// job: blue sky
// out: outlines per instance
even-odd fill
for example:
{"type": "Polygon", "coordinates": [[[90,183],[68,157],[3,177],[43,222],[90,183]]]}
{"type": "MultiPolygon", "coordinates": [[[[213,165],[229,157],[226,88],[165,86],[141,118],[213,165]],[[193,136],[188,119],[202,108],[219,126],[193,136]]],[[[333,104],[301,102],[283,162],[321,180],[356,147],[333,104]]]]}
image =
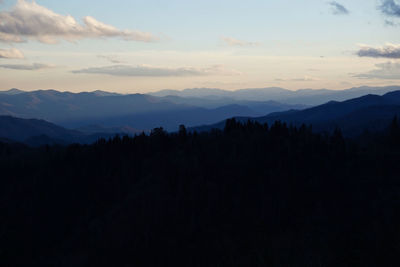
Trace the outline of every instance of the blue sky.
{"type": "Polygon", "coordinates": [[[311,88],[341,89],[362,85],[387,85],[398,84],[400,79],[400,2],[380,0],[326,1],[309,0],[303,1],[286,0],[276,1],[207,1],[119,1],[115,3],[103,0],[87,1],[22,0],[18,1],[4,0],[0,7],[0,79],[0,91],[14,87],[29,90],[54,88],[59,90],[80,91],[105,90],[123,92],[144,92],[165,89],[180,89],[196,87],[208,87],[230,89],[278,86],[290,89],[311,88]]]}

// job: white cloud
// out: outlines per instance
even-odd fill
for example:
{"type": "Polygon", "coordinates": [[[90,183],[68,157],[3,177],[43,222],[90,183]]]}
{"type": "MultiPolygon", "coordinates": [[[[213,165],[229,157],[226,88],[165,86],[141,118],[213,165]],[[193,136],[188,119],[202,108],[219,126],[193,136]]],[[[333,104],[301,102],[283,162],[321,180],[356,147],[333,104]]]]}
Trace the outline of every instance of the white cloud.
{"type": "Polygon", "coordinates": [[[257,42],[249,42],[236,39],[229,37],[221,37],[221,38],[227,45],[232,46],[240,46],[244,47],[245,46],[257,46],[261,44],[257,42]]]}
{"type": "Polygon", "coordinates": [[[34,64],[4,64],[0,65],[0,68],[10,69],[17,70],[40,70],[54,67],[54,66],[46,64],[36,63],[32,63],[34,64]]]}
{"type": "Polygon", "coordinates": [[[241,73],[237,71],[227,69],[221,65],[214,65],[209,67],[203,68],[186,67],[176,68],[158,67],[147,65],[132,66],[128,65],[112,65],[114,66],[95,67],[72,71],[73,73],[102,74],[116,76],[146,77],[169,77],[176,76],[180,77],[189,76],[199,76],[222,75],[240,75],[241,73]]]}
{"type": "Polygon", "coordinates": [[[353,75],[355,77],[365,79],[385,79],[400,80],[400,63],[394,62],[388,62],[384,63],[376,64],[376,69],[370,71],[366,73],[357,74],[353,75]]]}
{"type": "Polygon", "coordinates": [[[12,48],[8,50],[2,49],[0,49],[0,58],[13,59],[20,59],[24,58],[24,57],[23,53],[19,50],[15,48],[12,48]]]}
{"type": "Polygon", "coordinates": [[[18,0],[15,6],[9,11],[0,12],[0,40],[7,42],[23,42],[29,39],[37,40],[43,43],[53,44],[61,40],[65,40],[72,41],[87,38],[119,37],[125,40],[132,41],[136,41],[149,42],[157,40],[152,34],[146,32],[127,30],[121,30],[101,22],[92,17],[88,16],[83,18],[83,24],[78,23],[75,18],[69,15],[60,15],[45,7],[38,5],[35,1],[30,2],[23,0],[18,0]]]}
{"type": "Polygon", "coordinates": [[[400,58],[400,45],[393,44],[389,43],[388,42],[385,46],[376,48],[365,45],[362,45],[360,49],[357,53],[358,56],[363,57],[384,58],[389,58],[396,59],[400,58]]]}
{"type": "Polygon", "coordinates": [[[99,55],[96,57],[104,59],[112,63],[118,64],[126,62],[124,61],[119,59],[119,57],[115,55],[99,55]]]}

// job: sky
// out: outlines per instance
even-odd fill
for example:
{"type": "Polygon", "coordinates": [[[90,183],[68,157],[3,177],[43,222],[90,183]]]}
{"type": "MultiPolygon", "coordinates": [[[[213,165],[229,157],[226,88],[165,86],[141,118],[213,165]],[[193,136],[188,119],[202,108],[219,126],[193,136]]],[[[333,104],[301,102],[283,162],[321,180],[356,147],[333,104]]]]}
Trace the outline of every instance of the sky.
{"type": "Polygon", "coordinates": [[[229,90],[245,88],[280,87],[293,90],[308,88],[344,89],[364,85],[375,86],[400,85],[400,0],[345,0],[335,1],[313,0],[249,0],[245,1],[229,0],[206,0],[198,1],[176,0],[152,0],[142,1],[130,0],[108,1],[104,0],[66,1],[44,0],[0,0],[0,90],[15,88],[26,90],[51,89],[75,92],[101,90],[125,93],[144,93],[163,89],[208,88],[219,88],[229,90]]]}

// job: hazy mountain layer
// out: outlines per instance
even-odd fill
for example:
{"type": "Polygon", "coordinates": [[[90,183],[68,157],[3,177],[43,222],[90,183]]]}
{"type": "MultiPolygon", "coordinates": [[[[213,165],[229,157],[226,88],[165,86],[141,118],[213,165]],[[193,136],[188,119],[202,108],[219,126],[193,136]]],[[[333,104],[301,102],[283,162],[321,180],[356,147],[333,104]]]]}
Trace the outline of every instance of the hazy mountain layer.
{"type": "Polygon", "coordinates": [[[294,91],[276,87],[252,89],[244,89],[233,91],[229,91],[218,89],[198,88],[190,89],[186,89],[182,91],[172,90],[164,90],[148,94],[161,97],[170,96],[176,96],[188,98],[199,98],[216,100],[214,99],[222,100],[226,99],[254,101],[276,101],[288,104],[315,105],[319,105],[333,100],[337,101],[341,101],[369,94],[373,94],[382,95],[391,91],[400,90],[400,86],[376,87],[370,87],[364,86],[362,87],[352,88],[345,90],[335,90],[321,89],[317,90],[313,89],[302,89],[294,91]]]}
{"type": "Polygon", "coordinates": [[[222,100],[209,100],[198,98],[187,99],[179,97],[157,97],[148,95],[136,94],[124,95],[99,91],[88,93],[80,93],[60,92],[53,90],[42,90],[30,92],[25,92],[15,89],[0,93],[0,115],[9,115],[22,118],[33,118],[42,119],[70,128],[88,127],[88,125],[96,125],[100,127],[129,127],[140,131],[162,126],[168,130],[176,130],[181,123],[190,126],[201,124],[212,123],[234,116],[261,116],[272,112],[281,111],[294,108],[299,109],[305,107],[301,105],[291,105],[283,104],[272,101],[238,101],[230,99],[222,100]]]}
{"type": "MultiPolygon", "coordinates": [[[[33,118],[45,120],[73,130],[77,128],[88,134],[100,132],[111,133],[123,131],[132,134],[143,131],[148,131],[156,127],[162,127],[169,131],[176,131],[181,123],[189,127],[211,124],[233,117],[258,117],[265,116],[274,112],[303,109],[315,103],[325,103],[332,100],[345,100],[372,92],[381,95],[390,90],[400,89],[400,87],[385,87],[379,88],[362,87],[346,90],[337,91],[329,90],[305,90],[291,91],[280,88],[246,89],[234,91],[226,91],[218,89],[189,89],[181,91],[161,91],[152,95],[134,94],[125,95],[101,91],[77,93],[63,92],[52,90],[42,90],[29,92],[13,89],[0,93],[0,115],[9,115],[21,118],[33,118]]],[[[324,108],[321,114],[314,115],[315,109],[309,109],[303,114],[312,114],[304,117],[287,119],[291,121],[296,120],[307,122],[315,122],[311,116],[319,116],[321,120],[327,121],[332,119],[331,114],[337,118],[351,112],[347,106],[343,108],[324,108]]],[[[357,107],[357,105],[350,104],[351,108],[357,107]]]]}

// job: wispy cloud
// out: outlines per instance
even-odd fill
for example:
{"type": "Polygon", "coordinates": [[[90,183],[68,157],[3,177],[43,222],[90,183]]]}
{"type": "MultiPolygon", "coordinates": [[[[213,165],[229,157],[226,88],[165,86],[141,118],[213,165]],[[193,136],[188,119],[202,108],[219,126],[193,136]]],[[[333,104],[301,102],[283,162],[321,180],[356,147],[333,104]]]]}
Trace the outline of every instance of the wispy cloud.
{"type": "Polygon", "coordinates": [[[363,44],[357,54],[360,57],[385,58],[397,59],[400,58],[400,45],[392,44],[389,43],[381,47],[377,47],[377,48],[364,45],[363,44]]]}
{"type": "Polygon", "coordinates": [[[1,64],[0,67],[1,68],[17,70],[30,70],[28,71],[40,70],[49,68],[53,68],[54,66],[46,64],[36,63],[32,63],[34,64],[1,64]]]}
{"type": "Polygon", "coordinates": [[[400,17],[400,4],[397,3],[393,0],[381,0],[381,4],[379,7],[380,11],[384,14],[390,16],[396,17],[400,17]]]}
{"type": "Polygon", "coordinates": [[[224,43],[230,46],[242,46],[240,47],[249,46],[258,46],[261,44],[257,42],[251,42],[240,40],[234,38],[228,37],[221,37],[222,41],[226,42],[224,43]]]}
{"type": "Polygon", "coordinates": [[[288,81],[297,82],[304,82],[317,81],[321,80],[319,78],[308,76],[303,76],[305,77],[295,78],[285,79],[279,78],[275,79],[275,81],[280,82],[288,81]]]}
{"type": "Polygon", "coordinates": [[[350,13],[348,9],[341,4],[335,1],[331,1],[333,2],[329,2],[329,4],[332,8],[332,10],[333,14],[338,15],[346,15],[350,13]]]}
{"type": "Polygon", "coordinates": [[[157,39],[152,34],[145,32],[129,30],[121,30],[117,28],[99,21],[92,17],[88,16],[83,18],[83,24],[78,23],[75,18],[69,15],[64,15],[58,14],[44,7],[39,5],[35,1],[30,2],[23,0],[18,0],[16,4],[11,10],[0,12],[0,41],[11,42],[24,42],[28,39],[36,40],[43,43],[52,44],[56,43],[60,40],[65,40],[72,41],[87,38],[96,38],[119,37],[125,40],[132,41],[150,42],[157,39]]]}
{"type": "Polygon", "coordinates": [[[12,48],[8,50],[4,49],[0,49],[0,58],[11,59],[20,59],[24,58],[24,57],[23,53],[19,50],[15,48],[12,48]]]}
{"type": "Polygon", "coordinates": [[[205,68],[184,67],[180,68],[175,68],[157,67],[146,65],[133,66],[127,65],[112,65],[114,66],[96,67],[72,71],[74,73],[98,74],[102,74],[116,76],[146,77],[169,77],[176,76],[180,77],[189,76],[199,76],[222,75],[240,75],[240,72],[234,70],[230,70],[221,65],[216,65],[205,68]]]}
{"type": "Polygon", "coordinates": [[[388,62],[384,63],[376,64],[376,69],[370,71],[366,73],[356,74],[352,76],[363,79],[385,79],[400,80],[400,63],[392,62],[388,62]]]}
{"type": "Polygon", "coordinates": [[[99,55],[96,57],[104,59],[112,63],[118,64],[126,62],[124,61],[119,59],[118,56],[114,55],[99,55]]]}
{"type": "Polygon", "coordinates": [[[391,20],[386,19],[385,21],[385,25],[388,26],[392,27],[400,25],[391,20]]]}

